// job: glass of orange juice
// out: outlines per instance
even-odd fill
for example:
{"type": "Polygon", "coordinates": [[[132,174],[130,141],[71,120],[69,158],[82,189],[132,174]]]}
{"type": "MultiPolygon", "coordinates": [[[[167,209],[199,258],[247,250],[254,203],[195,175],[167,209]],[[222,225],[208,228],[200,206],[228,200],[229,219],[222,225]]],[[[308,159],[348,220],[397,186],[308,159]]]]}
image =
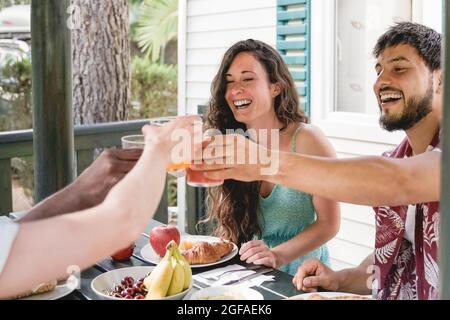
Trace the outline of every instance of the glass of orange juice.
{"type": "MultiPolygon", "coordinates": [[[[205,176],[204,172],[192,170],[188,168],[187,171],[187,184],[193,187],[201,187],[206,188],[219,186],[223,184],[224,180],[217,180],[211,179],[205,176]]],[[[211,129],[203,132],[203,136],[202,147],[205,148],[209,144],[210,138],[216,135],[221,134],[218,130],[211,129]]]]}
{"type": "MultiPolygon", "coordinates": [[[[192,161],[185,160],[183,161],[174,161],[170,163],[167,167],[167,172],[176,177],[182,177],[186,175],[186,169],[190,166],[191,162],[192,161]]],[[[184,116],[164,116],[166,117],[161,117],[150,119],[149,122],[151,125],[160,126],[164,125],[166,123],[176,119],[177,118],[182,117],[184,116]]]]}
{"type": "MultiPolygon", "coordinates": [[[[191,170],[189,168],[191,161],[174,161],[168,165],[167,169],[169,173],[176,177],[181,177],[185,175],[187,176],[187,184],[194,187],[214,187],[219,186],[223,184],[223,180],[213,180],[206,177],[203,172],[191,170]]],[[[197,133],[201,134],[198,142],[204,145],[205,141],[203,141],[203,138],[212,136],[218,134],[218,133],[213,130],[209,130],[203,133],[202,129],[203,121],[199,121],[198,125],[199,125],[197,133]]],[[[174,120],[177,116],[170,116],[168,117],[163,117],[150,119],[150,124],[152,125],[161,126],[170,121],[174,120]]],[[[191,148],[193,145],[191,140],[191,142],[191,148]]],[[[195,144],[195,137],[194,142],[195,144]]]]}

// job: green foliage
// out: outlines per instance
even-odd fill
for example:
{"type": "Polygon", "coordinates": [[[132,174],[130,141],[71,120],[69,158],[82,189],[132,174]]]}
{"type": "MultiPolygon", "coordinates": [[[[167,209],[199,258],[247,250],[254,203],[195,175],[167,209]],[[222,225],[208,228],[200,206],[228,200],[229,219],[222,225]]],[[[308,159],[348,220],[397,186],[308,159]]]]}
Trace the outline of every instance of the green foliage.
{"type": "MultiPolygon", "coordinates": [[[[173,115],[177,115],[177,67],[175,66],[152,63],[148,57],[134,57],[131,66],[131,81],[132,101],[138,102],[139,107],[131,109],[129,113],[129,120],[173,115]]],[[[168,206],[177,206],[177,179],[168,174],[167,186],[168,206]]]]}
{"type": "Polygon", "coordinates": [[[140,15],[136,29],[136,34],[135,39],[143,52],[150,56],[153,62],[157,62],[160,56],[161,47],[164,47],[169,41],[177,38],[178,28],[178,0],[145,0],[141,6],[140,15]]]}
{"type": "MultiPolygon", "coordinates": [[[[0,78],[7,79],[16,79],[10,84],[3,83],[0,87],[0,102],[2,106],[0,114],[0,131],[9,131],[27,129],[32,128],[32,111],[31,88],[31,61],[27,58],[15,61],[11,60],[6,63],[1,70],[0,78]]],[[[25,158],[16,158],[12,159],[12,165],[14,177],[18,179],[23,188],[25,193],[28,197],[32,197],[34,188],[34,180],[33,157],[27,157],[25,158]]]]}
{"type": "Polygon", "coordinates": [[[177,66],[162,65],[151,63],[148,58],[135,57],[132,62],[132,71],[131,81],[132,101],[139,101],[140,107],[131,109],[129,114],[131,119],[138,119],[172,115],[177,115],[177,66]]]}
{"type": "MultiPolygon", "coordinates": [[[[138,119],[172,115],[176,115],[177,111],[177,68],[173,66],[154,64],[150,62],[148,58],[141,58],[135,57],[132,64],[132,95],[133,101],[139,101],[140,107],[130,110],[130,119],[138,119]]],[[[29,58],[14,62],[6,63],[1,72],[1,78],[16,79],[17,83],[13,85],[1,85],[0,90],[0,101],[3,105],[4,112],[0,114],[0,131],[8,131],[32,128],[31,72],[31,64],[29,58]]],[[[28,196],[33,192],[33,163],[32,158],[13,159],[14,176],[18,177],[28,196]]],[[[176,179],[168,179],[168,198],[170,206],[176,206],[176,179]]]]}
{"type": "Polygon", "coordinates": [[[18,80],[18,83],[11,86],[6,85],[2,85],[1,90],[7,91],[15,93],[24,94],[30,91],[31,87],[31,62],[29,58],[24,58],[16,60],[11,60],[7,61],[1,71],[1,77],[6,78],[14,78],[18,80]]]}
{"type": "Polygon", "coordinates": [[[132,42],[136,37],[136,28],[138,23],[138,19],[140,15],[140,9],[143,2],[143,0],[129,0],[129,13],[130,31],[130,35],[132,42]]]}
{"type": "MultiPolygon", "coordinates": [[[[131,71],[131,81],[132,101],[139,102],[139,107],[131,109],[129,113],[129,120],[175,115],[177,114],[177,66],[163,65],[152,63],[147,57],[135,57],[132,62],[131,71]]],[[[177,179],[168,174],[168,206],[177,206],[177,179]]]]}
{"type": "Polygon", "coordinates": [[[142,0],[129,0],[129,4],[131,5],[140,4],[144,1],[142,0]]]}
{"type": "Polygon", "coordinates": [[[34,162],[33,157],[24,157],[22,158],[13,158],[12,163],[13,173],[14,177],[18,179],[22,187],[25,194],[28,198],[33,198],[34,188],[34,162]]]}
{"type": "Polygon", "coordinates": [[[177,206],[177,179],[174,177],[170,175],[168,175],[167,184],[168,202],[168,206],[177,206]]]}
{"type": "MultiPolygon", "coordinates": [[[[131,69],[131,79],[132,101],[138,101],[139,107],[132,107],[129,113],[131,119],[138,119],[172,115],[177,115],[177,67],[152,63],[148,58],[135,57],[132,62],[131,69]]],[[[31,62],[27,57],[19,61],[7,62],[1,70],[0,78],[7,79],[16,79],[16,83],[0,85],[0,131],[8,131],[32,128],[32,107],[31,84],[31,62]]],[[[24,158],[20,159],[13,159],[13,168],[15,176],[18,177],[27,195],[31,195],[34,189],[33,164],[32,158],[24,158]]],[[[169,176],[168,183],[168,198],[169,206],[176,206],[177,196],[176,179],[169,176]]]]}
{"type": "Polygon", "coordinates": [[[17,61],[10,61],[5,64],[1,71],[0,78],[7,79],[15,79],[10,84],[4,83],[0,86],[0,102],[2,105],[0,116],[0,130],[3,131],[30,129],[32,126],[32,115],[31,92],[31,63],[28,58],[24,58],[17,61]]]}

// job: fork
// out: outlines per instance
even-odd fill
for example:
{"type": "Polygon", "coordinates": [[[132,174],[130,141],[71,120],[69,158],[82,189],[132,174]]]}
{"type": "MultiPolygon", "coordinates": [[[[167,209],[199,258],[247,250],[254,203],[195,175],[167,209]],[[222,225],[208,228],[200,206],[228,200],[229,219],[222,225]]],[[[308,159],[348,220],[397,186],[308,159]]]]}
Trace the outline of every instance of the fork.
{"type": "Polygon", "coordinates": [[[217,281],[219,280],[226,275],[227,275],[231,273],[245,271],[254,270],[254,271],[265,267],[262,265],[252,265],[248,267],[243,269],[231,270],[226,271],[218,275],[208,277],[202,276],[201,276],[202,278],[208,281],[217,281]]]}

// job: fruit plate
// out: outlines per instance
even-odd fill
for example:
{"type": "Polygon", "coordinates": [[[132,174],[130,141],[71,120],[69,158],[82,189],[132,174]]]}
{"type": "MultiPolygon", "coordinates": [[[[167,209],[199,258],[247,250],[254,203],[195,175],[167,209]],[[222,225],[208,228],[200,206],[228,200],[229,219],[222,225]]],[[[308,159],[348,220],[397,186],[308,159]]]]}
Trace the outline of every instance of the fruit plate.
{"type": "MultiPolygon", "coordinates": [[[[123,298],[113,297],[108,294],[116,285],[120,284],[122,279],[126,277],[131,277],[135,279],[143,278],[148,274],[152,272],[155,267],[151,266],[137,266],[133,267],[129,267],[112,270],[102,274],[98,276],[91,282],[91,286],[92,290],[96,293],[99,298],[103,300],[126,300],[123,298]]],[[[192,289],[192,282],[191,286],[183,292],[168,297],[160,298],[160,300],[179,300],[183,299],[186,294],[192,289]]]]}
{"type": "Polygon", "coordinates": [[[350,293],[340,292],[314,292],[312,293],[306,293],[298,295],[288,298],[288,300],[372,300],[372,297],[369,295],[366,296],[362,295],[358,295],[350,293]]]}
{"type": "Polygon", "coordinates": [[[253,289],[249,288],[244,288],[240,286],[216,286],[205,288],[195,292],[190,296],[189,300],[264,300],[263,295],[259,292],[253,289]]]}
{"type": "MultiPolygon", "coordinates": [[[[140,252],[142,258],[149,262],[154,264],[158,264],[162,259],[159,255],[155,253],[150,244],[146,244],[148,245],[143,246],[140,252]]],[[[212,263],[206,264],[196,264],[190,266],[193,268],[197,268],[210,266],[220,264],[229,260],[233,258],[238,252],[238,247],[233,243],[233,248],[229,254],[223,257],[217,261],[212,263]]],[[[208,236],[181,235],[180,241],[196,242],[200,241],[215,242],[219,242],[220,238],[208,236]]]]}

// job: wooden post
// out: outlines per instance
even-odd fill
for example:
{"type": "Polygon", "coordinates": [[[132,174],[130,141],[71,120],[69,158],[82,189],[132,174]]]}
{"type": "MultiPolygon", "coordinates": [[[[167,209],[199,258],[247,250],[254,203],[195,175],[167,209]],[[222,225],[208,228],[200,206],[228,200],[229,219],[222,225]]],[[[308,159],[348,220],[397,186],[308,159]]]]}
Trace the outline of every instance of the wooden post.
{"type": "Polygon", "coordinates": [[[446,300],[450,300],[450,212],[450,110],[448,106],[450,102],[450,5],[444,1],[444,5],[445,43],[443,53],[444,59],[445,81],[444,95],[443,112],[443,135],[444,139],[443,148],[441,189],[440,216],[441,223],[439,235],[439,261],[440,289],[440,299],[446,300]]]}
{"type": "Polygon", "coordinates": [[[11,169],[11,159],[0,159],[0,174],[1,172],[0,179],[0,215],[6,215],[12,212],[13,207],[12,198],[12,192],[11,169]]]}
{"type": "Polygon", "coordinates": [[[35,189],[35,202],[38,202],[62,188],[71,182],[74,177],[74,145],[72,111],[71,35],[67,24],[68,16],[69,0],[32,0],[31,22],[32,44],[33,117],[34,133],[35,189]]]}

